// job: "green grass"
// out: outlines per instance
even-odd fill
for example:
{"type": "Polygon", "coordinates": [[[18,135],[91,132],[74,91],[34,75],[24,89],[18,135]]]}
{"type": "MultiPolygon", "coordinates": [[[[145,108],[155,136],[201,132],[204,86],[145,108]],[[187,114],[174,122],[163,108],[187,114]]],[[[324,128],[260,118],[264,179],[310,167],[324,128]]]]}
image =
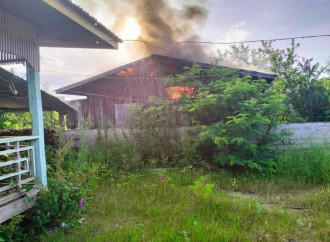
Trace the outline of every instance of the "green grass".
{"type": "Polygon", "coordinates": [[[277,169],[280,176],[299,181],[313,182],[316,183],[323,182],[330,183],[330,145],[325,143],[326,144],[320,145],[310,144],[308,148],[300,149],[291,149],[282,151],[278,159],[277,164],[277,169]]]}
{"type": "Polygon", "coordinates": [[[166,173],[157,173],[149,172],[121,177],[99,187],[93,194],[93,200],[90,200],[85,222],[78,227],[61,231],[57,234],[43,236],[44,241],[189,241],[330,241],[330,219],[329,212],[330,190],[329,185],[306,184],[301,182],[267,178],[258,176],[235,176],[229,173],[193,172],[170,171],[166,173]],[[198,192],[190,188],[201,176],[205,177],[206,184],[214,184],[213,192],[203,194],[203,182],[201,188],[198,192]]]}

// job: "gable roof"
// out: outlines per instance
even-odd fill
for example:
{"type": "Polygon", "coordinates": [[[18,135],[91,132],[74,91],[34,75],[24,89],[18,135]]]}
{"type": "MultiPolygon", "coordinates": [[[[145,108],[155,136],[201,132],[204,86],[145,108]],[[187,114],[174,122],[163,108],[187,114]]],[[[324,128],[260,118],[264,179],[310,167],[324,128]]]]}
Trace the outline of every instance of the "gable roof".
{"type": "MultiPolygon", "coordinates": [[[[25,111],[29,111],[28,93],[27,88],[28,90],[28,83],[24,80],[0,67],[0,112],[10,112],[25,111]],[[10,89],[9,83],[13,83],[11,84],[13,90],[10,89]],[[18,94],[14,94],[15,90],[18,94]]],[[[56,111],[64,113],[75,112],[76,114],[76,111],[66,104],[57,98],[50,94],[44,91],[41,91],[42,101],[43,110],[48,111],[56,111]]]]}
{"type": "Polygon", "coordinates": [[[118,43],[123,41],[112,32],[81,8],[70,0],[0,0],[0,9],[5,11],[22,19],[34,26],[38,35],[38,43],[40,47],[89,48],[114,49],[118,49],[118,43]]]}
{"type": "MultiPolygon", "coordinates": [[[[72,84],[58,89],[55,92],[58,94],[64,94],[68,93],[72,89],[80,87],[98,80],[102,78],[110,76],[128,68],[133,67],[146,61],[152,60],[165,61],[169,61],[177,63],[184,66],[191,66],[195,63],[206,69],[214,66],[211,64],[196,62],[188,60],[154,54],[147,57],[141,59],[119,67],[112,69],[108,71],[92,77],[72,84]]],[[[265,79],[269,82],[275,79],[276,75],[272,74],[263,73],[259,72],[240,69],[237,69],[236,73],[243,75],[249,75],[255,78],[261,78],[265,79]]]]}

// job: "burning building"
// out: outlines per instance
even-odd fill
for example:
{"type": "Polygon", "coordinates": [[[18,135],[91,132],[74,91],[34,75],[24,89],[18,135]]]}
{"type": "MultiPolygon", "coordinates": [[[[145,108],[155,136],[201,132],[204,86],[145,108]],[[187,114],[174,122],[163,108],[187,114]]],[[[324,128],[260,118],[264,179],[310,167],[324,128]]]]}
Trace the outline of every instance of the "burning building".
{"type": "MultiPolygon", "coordinates": [[[[179,99],[183,94],[191,94],[195,91],[192,87],[180,86],[166,86],[163,82],[163,78],[171,75],[175,75],[184,72],[184,67],[191,66],[195,63],[200,65],[203,68],[210,68],[212,65],[204,63],[200,63],[187,60],[158,55],[155,54],[150,56],[117,68],[111,70],[101,74],[56,90],[56,93],[72,95],[86,96],[87,100],[83,100],[78,104],[74,102],[78,112],[83,119],[89,120],[91,128],[102,128],[103,122],[107,120],[119,127],[125,127],[128,113],[127,104],[138,103],[146,104],[149,97],[155,96],[169,100],[179,99]]],[[[270,82],[275,78],[275,75],[245,70],[237,70],[238,74],[249,75],[253,78],[263,78],[270,82]]]]}

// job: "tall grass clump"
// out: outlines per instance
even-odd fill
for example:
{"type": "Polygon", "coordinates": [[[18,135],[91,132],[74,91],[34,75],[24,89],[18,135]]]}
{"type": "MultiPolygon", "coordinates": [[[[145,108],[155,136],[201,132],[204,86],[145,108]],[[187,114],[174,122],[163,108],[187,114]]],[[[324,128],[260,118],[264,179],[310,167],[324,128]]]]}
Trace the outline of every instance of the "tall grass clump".
{"type": "Polygon", "coordinates": [[[301,181],[317,183],[321,182],[326,183],[330,182],[330,145],[325,143],[323,144],[310,144],[308,148],[294,148],[281,151],[277,161],[277,169],[278,175],[289,178],[293,178],[294,180],[301,181]]]}
{"type": "Polygon", "coordinates": [[[154,97],[149,99],[149,102],[147,107],[140,105],[135,105],[131,107],[131,116],[128,121],[128,124],[130,139],[138,148],[141,158],[147,166],[173,166],[177,157],[181,150],[181,137],[179,133],[178,126],[181,117],[177,116],[177,111],[167,101],[154,97]]]}
{"type": "Polygon", "coordinates": [[[144,167],[144,162],[141,158],[140,151],[140,145],[133,140],[129,138],[127,132],[124,130],[118,131],[111,123],[107,121],[104,126],[102,130],[98,130],[98,135],[95,144],[91,147],[87,149],[88,154],[85,156],[88,162],[92,162],[103,165],[104,167],[103,171],[107,168],[108,172],[104,174],[110,175],[111,172],[117,173],[121,171],[126,172],[135,172],[144,167]]]}

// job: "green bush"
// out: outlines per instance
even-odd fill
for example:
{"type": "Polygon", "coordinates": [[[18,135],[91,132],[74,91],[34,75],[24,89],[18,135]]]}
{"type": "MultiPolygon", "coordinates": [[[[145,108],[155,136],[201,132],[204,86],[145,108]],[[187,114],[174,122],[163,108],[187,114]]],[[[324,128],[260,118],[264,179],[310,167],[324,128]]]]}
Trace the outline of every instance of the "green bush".
{"type": "Polygon", "coordinates": [[[5,224],[1,224],[0,227],[0,242],[5,241],[17,241],[22,240],[27,238],[27,237],[19,227],[23,219],[23,216],[21,215],[16,215],[18,216],[14,216],[10,221],[5,224]]]}
{"type": "Polygon", "coordinates": [[[49,182],[48,187],[41,190],[38,195],[35,206],[27,212],[26,218],[31,221],[30,227],[31,225],[37,232],[40,228],[45,232],[45,228],[49,228],[60,227],[64,228],[71,225],[78,224],[78,221],[81,217],[85,202],[88,197],[88,190],[80,186],[75,186],[66,180],[60,180],[50,179],[49,182]]]}
{"type": "Polygon", "coordinates": [[[192,68],[187,68],[185,73],[167,79],[167,83],[171,85],[180,85],[192,87],[196,92],[192,95],[183,95],[179,102],[173,103],[173,105],[178,106],[179,110],[186,114],[190,121],[200,129],[197,140],[197,149],[201,151],[200,156],[207,161],[213,164],[224,167],[233,166],[247,168],[263,172],[274,172],[274,164],[271,160],[273,154],[272,143],[279,138],[279,135],[273,131],[277,124],[282,119],[286,109],[284,103],[285,95],[271,90],[270,85],[263,79],[253,80],[250,75],[242,77],[236,74],[235,70],[216,67],[206,70],[195,64],[192,68]],[[202,78],[198,78],[198,75],[205,76],[212,76],[212,79],[202,78]],[[207,152],[203,151],[206,146],[207,152]]]}

